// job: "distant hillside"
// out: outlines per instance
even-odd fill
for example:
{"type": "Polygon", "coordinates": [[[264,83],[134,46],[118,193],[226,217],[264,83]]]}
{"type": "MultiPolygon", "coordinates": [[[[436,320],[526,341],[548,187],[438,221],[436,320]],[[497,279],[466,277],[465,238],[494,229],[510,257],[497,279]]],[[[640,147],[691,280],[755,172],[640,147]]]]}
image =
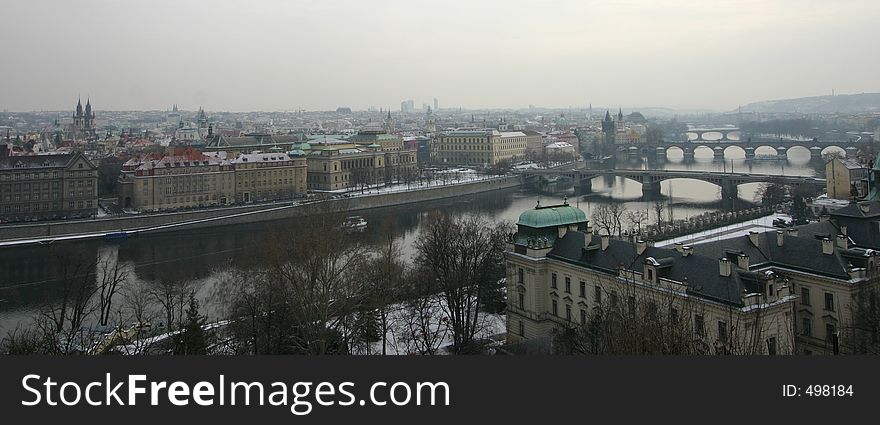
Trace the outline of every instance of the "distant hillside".
{"type": "Polygon", "coordinates": [[[843,113],[876,112],[880,111],[880,93],[865,93],[861,94],[806,97],[800,98],[754,102],[742,107],[742,112],[788,112],[811,113],[843,113]]]}

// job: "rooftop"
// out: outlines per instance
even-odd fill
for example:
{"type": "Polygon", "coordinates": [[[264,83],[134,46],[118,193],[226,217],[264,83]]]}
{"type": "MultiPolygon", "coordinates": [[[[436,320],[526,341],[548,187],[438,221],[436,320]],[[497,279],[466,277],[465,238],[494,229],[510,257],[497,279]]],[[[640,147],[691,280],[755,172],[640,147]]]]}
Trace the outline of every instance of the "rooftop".
{"type": "Polygon", "coordinates": [[[573,224],[583,223],[587,221],[586,214],[581,210],[568,204],[566,199],[562,204],[542,206],[539,201],[535,208],[522,213],[517,221],[517,225],[535,228],[555,227],[573,224]]]}

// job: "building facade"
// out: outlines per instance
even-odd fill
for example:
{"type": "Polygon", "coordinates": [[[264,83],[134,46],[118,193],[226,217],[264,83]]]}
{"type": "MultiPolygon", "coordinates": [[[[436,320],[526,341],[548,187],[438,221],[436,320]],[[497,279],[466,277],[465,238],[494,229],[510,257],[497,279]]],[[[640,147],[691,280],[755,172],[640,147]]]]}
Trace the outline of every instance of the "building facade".
{"type": "Polygon", "coordinates": [[[491,166],[503,162],[512,162],[524,158],[527,150],[528,136],[522,132],[502,132],[497,130],[490,129],[486,130],[458,130],[443,132],[439,134],[432,145],[432,158],[434,162],[442,164],[485,166],[491,166]]]}
{"type": "Polygon", "coordinates": [[[74,137],[79,139],[92,138],[96,137],[96,131],[94,122],[95,118],[95,114],[90,103],[90,99],[88,99],[84,109],[81,103],[81,100],[78,101],[73,117],[73,131],[74,137]]]}
{"type": "Polygon", "coordinates": [[[0,147],[0,221],[9,222],[92,217],[96,215],[98,207],[97,186],[97,167],[83,155],[77,152],[67,153],[53,153],[34,155],[11,155],[11,146],[3,144],[0,147]]]}
{"type": "Polygon", "coordinates": [[[254,154],[242,154],[230,161],[234,169],[235,187],[235,198],[237,202],[248,203],[256,201],[283,200],[305,195],[307,189],[306,184],[307,165],[305,157],[292,156],[285,153],[256,153],[254,154]]]}
{"type": "Polygon", "coordinates": [[[307,158],[308,169],[307,180],[307,188],[312,191],[332,191],[379,185],[385,183],[385,155],[376,144],[368,148],[361,148],[350,142],[333,139],[327,139],[313,144],[307,158]]]}
{"type": "Polygon", "coordinates": [[[149,154],[139,158],[133,158],[123,164],[119,182],[120,205],[124,208],[146,211],[225,205],[235,203],[235,178],[233,166],[228,160],[206,155],[192,148],[174,148],[172,152],[165,154],[149,154]]]}
{"type": "Polygon", "coordinates": [[[825,165],[826,185],[826,192],[829,198],[838,199],[863,199],[867,194],[867,185],[869,173],[869,169],[854,159],[842,158],[834,158],[825,165]]]}
{"type": "Polygon", "coordinates": [[[120,204],[125,208],[146,211],[215,206],[290,199],[306,194],[306,161],[303,154],[273,153],[242,154],[228,160],[225,153],[212,152],[205,154],[190,147],[177,147],[167,154],[151,154],[130,160],[123,165],[119,183],[120,191],[120,204]]]}
{"type": "Polygon", "coordinates": [[[594,315],[609,310],[633,313],[637,311],[658,312],[692,330],[693,353],[789,354],[795,351],[792,311],[795,297],[789,284],[776,273],[758,273],[742,268],[744,259],[728,256],[716,258],[695,254],[693,248],[680,246],[675,249],[658,248],[648,241],[626,241],[593,234],[584,213],[566,203],[560,205],[540,206],[523,213],[517,223],[518,231],[511,237],[506,254],[508,342],[513,343],[556,335],[562,330],[586,326],[594,315]]]}

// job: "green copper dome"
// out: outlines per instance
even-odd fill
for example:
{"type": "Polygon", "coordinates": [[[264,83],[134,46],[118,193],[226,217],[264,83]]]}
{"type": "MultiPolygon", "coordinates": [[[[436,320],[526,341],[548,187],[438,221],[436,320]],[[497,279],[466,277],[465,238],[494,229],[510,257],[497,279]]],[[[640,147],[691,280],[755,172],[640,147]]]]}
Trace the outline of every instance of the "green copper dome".
{"type": "Polygon", "coordinates": [[[533,209],[521,213],[516,225],[534,228],[556,227],[587,222],[586,214],[578,208],[569,205],[566,200],[563,204],[543,206],[539,204],[533,209]]]}

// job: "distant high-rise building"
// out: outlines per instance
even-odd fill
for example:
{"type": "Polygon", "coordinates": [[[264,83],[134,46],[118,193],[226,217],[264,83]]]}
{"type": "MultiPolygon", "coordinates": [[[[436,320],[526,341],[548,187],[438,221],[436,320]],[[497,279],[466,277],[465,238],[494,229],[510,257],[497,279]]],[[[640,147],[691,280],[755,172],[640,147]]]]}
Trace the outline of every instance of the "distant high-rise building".
{"type": "Polygon", "coordinates": [[[439,103],[437,97],[433,98],[433,107],[434,111],[438,111],[439,109],[439,103]]]}
{"type": "Polygon", "coordinates": [[[401,103],[401,112],[406,113],[412,113],[414,110],[414,101],[412,100],[406,100],[402,102],[401,103]]]}

